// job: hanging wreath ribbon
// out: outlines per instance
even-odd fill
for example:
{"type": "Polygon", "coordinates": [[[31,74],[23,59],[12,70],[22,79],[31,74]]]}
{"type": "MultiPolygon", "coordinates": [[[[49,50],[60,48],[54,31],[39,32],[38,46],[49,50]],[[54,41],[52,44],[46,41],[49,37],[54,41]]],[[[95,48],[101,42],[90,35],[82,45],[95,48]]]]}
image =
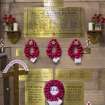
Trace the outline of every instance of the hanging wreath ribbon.
{"type": "Polygon", "coordinates": [[[79,64],[77,63],[81,63],[81,58],[83,55],[83,48],[81,43],[78,39],[74,39],[71,44],[68,50],[68,54],[75,62],[75,63],[79,64]]]}
{"type": "Polygon", "coordinates": [[[39,49],[35,41],[33,40],[29,40],[25,46],[24,52],[26,57],[32,62],[34,63],[37,59],[39,56],[39,49]]]}
{"type": "Polygon", "coordinates": [[[62,82],[58,80],[51,80],[47,82],[44,89],[45,96],[49,105],[61,105],[62,103],[62,102],[64,95],[64,87],[62,82]]]}
{"type": "Polygon", "coordinates": [[[62,54],[62,51],[60,46],[57,40],[55,39],[53,39],[49,41],[46,52],[49,58],[53,60],[52,61],[55,63],[58,63],[62,54]]]}

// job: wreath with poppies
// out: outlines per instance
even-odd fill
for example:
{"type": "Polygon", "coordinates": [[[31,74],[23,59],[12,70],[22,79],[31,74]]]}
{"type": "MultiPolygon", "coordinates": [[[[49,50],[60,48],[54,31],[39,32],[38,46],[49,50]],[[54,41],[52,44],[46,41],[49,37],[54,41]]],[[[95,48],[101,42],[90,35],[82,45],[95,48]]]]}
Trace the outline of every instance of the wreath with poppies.
{"type": "Polygon", "coordinates": [[[68,54],[74,61],[76,57],[77,59],[82,57],[83,55],[83,48],[81,43],[78,39],[74,39],[71,44],[68,50],[68,54]]]}
{"type": "Polygon", "coordinates": [[[31,40],[28,41],[25,46],[24,51],[25,55],[30,61],[34,63],[37,59],[39,56],[39,49],[36,42],[35,41],[31,39],[31,40]]]}
{"type": "Polygon", "coordinates": [[[64,96],[64,87],[62,82],[58,80],[51,80],[47,82],[44,89],[44,93],[47,100],[52,101],[57,101],[58,99],[58,98],[62,100],[64,96]],[[53,93],[52,91],[56,91],[58,92],[53,93]],[[54,89],[55,89],[56,90],[54,90],[54,89]]]}
{"type": "Polygon", "coordinates": [[[53,39],[49,41],[46,52],[48,57],[55,63],[59,63],[57,62],[59,61],[62,54],[62,51],[60,45],[56,39],[53,39]]]}

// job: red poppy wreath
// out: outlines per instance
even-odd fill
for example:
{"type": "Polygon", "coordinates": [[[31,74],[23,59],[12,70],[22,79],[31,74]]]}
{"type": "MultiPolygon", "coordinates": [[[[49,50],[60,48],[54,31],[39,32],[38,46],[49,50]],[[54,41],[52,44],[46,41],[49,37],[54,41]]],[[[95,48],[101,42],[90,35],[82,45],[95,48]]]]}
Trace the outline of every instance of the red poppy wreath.
{"type": "Polygon", "coordinates": [[[48,57],[55,63],[58,63],[62,54],[62,51],[60,46],[57,40],[55,39],[53,39],[49,41],[46,52],[48,57]]]}
{"type": "Polygon", "coordinates": [[[76,64],[80,64],[81,62],[81,58],[83,55],[83,48],[81,43],[78,39],[74,39],[71,44],[68,50],[68,55],[73,59],[76,64]]]}
{"type": "Polygon", "coordinates": [[[29,40],[25,46],[24,51],[25,55],[32,63],[36,62],[36,61],[39,56],[39,49],[35,41],[33,40],[29,40]]]}
{"type": "Polygon", "coordinates": [[[49,105],[61,105],[62,103],[62,102],[64,95],[64,87],[62,82],[58,80],[51,80],[47,82],[44,89],[45,96],[47,101],[49,105]]]}

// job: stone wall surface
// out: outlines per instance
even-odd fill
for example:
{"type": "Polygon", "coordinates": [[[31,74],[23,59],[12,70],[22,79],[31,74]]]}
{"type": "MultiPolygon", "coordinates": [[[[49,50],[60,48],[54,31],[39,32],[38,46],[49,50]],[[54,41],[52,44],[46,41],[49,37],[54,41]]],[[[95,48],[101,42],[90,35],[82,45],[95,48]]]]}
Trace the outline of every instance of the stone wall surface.
{"type": "Polygon", "coordinates": [[[85,105],[88,100],[94,105],[105,105],[103,104],[104,102],[104,95],[103,91],[91,90],[93,91],[86,91],[85,96],[85,105]]]}

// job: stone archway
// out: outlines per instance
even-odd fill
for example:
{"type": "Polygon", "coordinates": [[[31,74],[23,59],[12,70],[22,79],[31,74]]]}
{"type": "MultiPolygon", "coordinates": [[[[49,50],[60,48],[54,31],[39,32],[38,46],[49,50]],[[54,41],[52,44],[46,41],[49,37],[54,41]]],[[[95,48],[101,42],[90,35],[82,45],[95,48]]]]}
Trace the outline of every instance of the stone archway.
{"type": "Polygon", "coordinates": [[[11,76],[13,76],[13,87],[14,91],[13,89],[14,94],[14,98],[13,103],[15,105],[19,105],[19,75],[23,75],[27,74],[29,70],[27,65],[21,60],[13,60],[8,63],[10,64],[7,64],[7,66],[5,68],[2,73],[3,73],[3,78],[6,79],[7,77],[7,79],[11,76]],[[19,70],[19,65],[23,67],[24,70],[19,70]],[[13,69],[14,70],[10,71],[11,69],[9,68],[13,67],[13,69]]]}

